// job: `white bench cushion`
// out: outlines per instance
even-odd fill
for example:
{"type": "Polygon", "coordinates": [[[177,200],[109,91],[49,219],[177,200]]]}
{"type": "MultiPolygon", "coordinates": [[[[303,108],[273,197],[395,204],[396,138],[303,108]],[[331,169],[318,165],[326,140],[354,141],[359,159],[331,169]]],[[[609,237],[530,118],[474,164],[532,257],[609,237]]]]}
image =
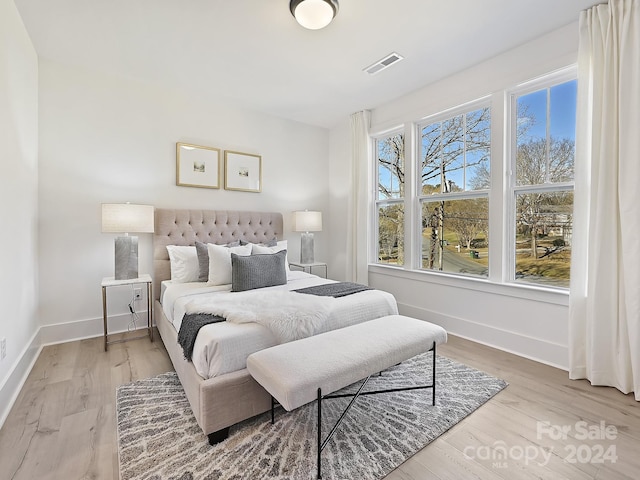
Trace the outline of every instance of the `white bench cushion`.
{"type": "Polygon", "coordinates": [[[247,362],[248,371],[286,410],[290,411],[316,399],[318,387],[326,395],[431,349],[434,341],[437,345],[447,341],[447,333],[442,327],[428,322],[400,315],[391,315],[262,350],[249,356],[247,362]]]}

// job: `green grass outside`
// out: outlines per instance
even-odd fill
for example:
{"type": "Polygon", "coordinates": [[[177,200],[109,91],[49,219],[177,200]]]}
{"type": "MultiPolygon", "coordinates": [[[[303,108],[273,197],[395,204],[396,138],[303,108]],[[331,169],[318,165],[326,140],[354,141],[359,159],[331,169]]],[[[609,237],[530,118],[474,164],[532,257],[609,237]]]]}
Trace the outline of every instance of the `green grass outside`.
{"type": "MultiPolygon", "coordinates": [[[[556,252],[546,257],[535,259],[531,258],[530,253],[520,253],[516,255],[516,271],[526,276],[536,276],[568,281],[570,273],[570,247],[565,250],[556,252]]],[[[456,234],[452,232],[445,232],[444,237],[446,241],[445,249],[454,254],[462,256],[480,265],[488,266],[488,247],[471,248],[478,253],[479,258],[470,257],[470,252],[464,245],[460,245],[460,253],[457,252],[458,239],[456,234]]],[[[553,248],[554,237],[543,237],[538,240],[538,248],[553,248]]],[[[517,244],[519,248],[526,249],[529,245],[527,238],[518,235],[517,244]]],[[[473,243],[486,245],[486,240],[484,236],[478,236],[473,243]]],[[[381,262],[389,264],[397,264],[396,258],[384,258],[381,262]]],[[[426,245],[430,240],[430,231],[426,230],[422,237],[426,245]]]]}

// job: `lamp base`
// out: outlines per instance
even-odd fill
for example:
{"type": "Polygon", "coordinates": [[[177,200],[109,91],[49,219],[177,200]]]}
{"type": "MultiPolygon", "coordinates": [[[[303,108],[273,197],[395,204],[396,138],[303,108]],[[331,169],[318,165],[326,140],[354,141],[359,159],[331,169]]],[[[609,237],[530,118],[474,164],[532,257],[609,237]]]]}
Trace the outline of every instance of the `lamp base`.
{"type": "Polygon", "coordinates": [[[122,280],[138,278],[138,236],[123,236],[115,238],[115,280],[122,280]]]}
{"type": "Polygon", "coordinates": [[[309,232],[301,233],[301,263],[305,264],[314,263],[314,234],[309,232]]]}

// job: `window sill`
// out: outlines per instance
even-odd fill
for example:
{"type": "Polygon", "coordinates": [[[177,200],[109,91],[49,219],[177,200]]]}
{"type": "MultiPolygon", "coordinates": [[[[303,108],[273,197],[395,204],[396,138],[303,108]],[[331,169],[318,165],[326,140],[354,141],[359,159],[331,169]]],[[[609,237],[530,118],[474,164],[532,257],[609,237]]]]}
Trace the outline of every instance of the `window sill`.
{"type": "Polygon", "coordinates": [[[569,290],[549,288],[542,286],[523,284],[514,284],[498,283],[482,278],[464,277],[445,273],[414,270],[389,265],[369,264],[369,273],[386,276],[413,280],[421,282],[448,286],[499,295],[565,306],[569,306],[569,290]]]}

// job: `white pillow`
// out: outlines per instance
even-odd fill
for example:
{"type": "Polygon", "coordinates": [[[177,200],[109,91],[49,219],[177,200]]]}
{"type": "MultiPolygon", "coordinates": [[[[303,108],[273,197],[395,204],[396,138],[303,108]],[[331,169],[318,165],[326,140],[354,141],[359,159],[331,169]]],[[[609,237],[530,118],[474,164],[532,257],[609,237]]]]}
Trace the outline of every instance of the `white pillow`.
{"type": "Polygon", "coordinates": [[[232,275],[231,252],[241,256],[250,256],[252,249],[250,244],[242,246],[229,247],[213,244],[207,244],[209,259],[209,275],[207,285],[213,286],[231,284],[232,282],[232,275]]]}
{"type": "Polygon", "coordinates": [[[199,266],[197,254],[195,246],[186,246],[168,245],[167,248],[170,260],[171,280],[179,283],[192,282],[198,282],[199,272],[199,266]]]}
{"type": "MultiPolygon", "coordinates": [[[[269,254],[276,253],[283,250],[287,250],[287,241],[285,240],[283,241],[278,241],[276,246],[270,247],[265,246],[256,244],[252,244],[252,249],[251,254],[269,254]]],[[[290,272],[290,269],[288,259],[288,251],[285,261],[285,267],[287,272],[290,272]]]]}

